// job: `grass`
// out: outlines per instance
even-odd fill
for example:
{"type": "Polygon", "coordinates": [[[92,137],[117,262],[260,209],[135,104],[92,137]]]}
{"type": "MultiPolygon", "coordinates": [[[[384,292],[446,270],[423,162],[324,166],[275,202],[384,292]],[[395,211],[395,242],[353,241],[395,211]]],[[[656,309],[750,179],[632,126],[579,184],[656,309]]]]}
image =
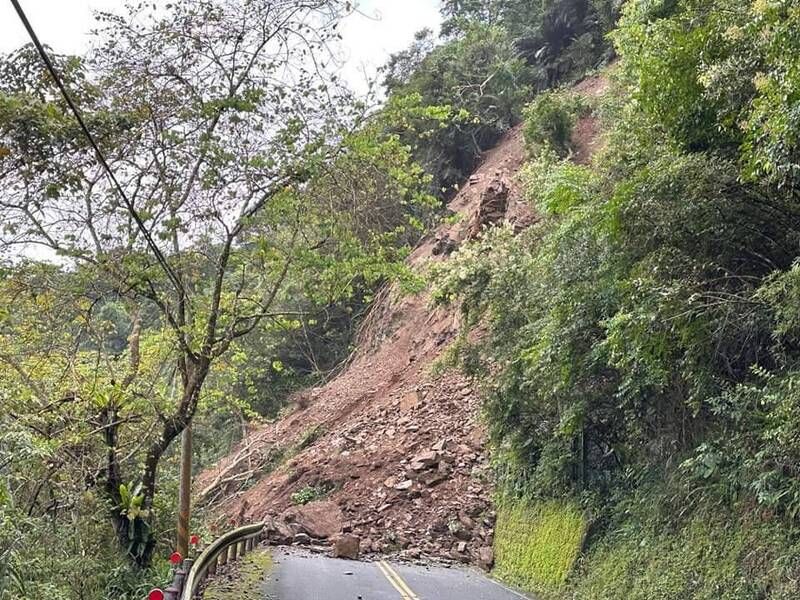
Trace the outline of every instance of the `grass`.
{"type": "Polygon", "coordinates": [[[233,565],[235,576],[231,577],[224,575],[211,579],[203,594],[203,600],[263,600],[262,583],[272,567],[273,562],[271,552],[258,548],[233,565]]]}
{"type": "Polygon", "coordinates": [[[509,583],[530,591],[558,590],[563,587],[579,556],[587,528],[587,520],[579,507],[571,503],[558,501],[532,502],[502,500],[498,507],[498,517],[495,534],[496,576],[509,583]]]}
{"type": "Polygon", "coordinates": [[[689,506],[681,492],[661,481],[644,483],[637,489],[619,493],[601,509],[595,508],[596,518],[589,534],[586,519],[577,504],[566,501],[515,502],[504,499],[499,502],[495,536],[496,576],[535,594],[541,600],[786,600],[800,598],[800,527],[746,503],[730,505],[708,499],[697,499],[689,506]]]}
{"type": "Polygon", "coordinates": [[[795,536],[778,524],[762,522],[751,514],[748,519],[716,506],[712,509],[696,511],[684,524],[674,525],[647,514],[632,514],[606,531],[589,550],[569,585],[569,597],[578,600],[784,600],[800,597],[800,545],[795,536]]]}

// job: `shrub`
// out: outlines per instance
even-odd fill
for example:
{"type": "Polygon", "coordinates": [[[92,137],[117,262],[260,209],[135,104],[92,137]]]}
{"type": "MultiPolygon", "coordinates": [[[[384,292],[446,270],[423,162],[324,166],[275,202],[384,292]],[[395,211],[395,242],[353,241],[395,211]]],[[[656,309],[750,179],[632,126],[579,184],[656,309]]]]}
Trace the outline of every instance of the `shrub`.
{"type": "Polygon", "coordinates": [[[523,168],[522,177],[528,198],[535,203],[539,209],[551,215],[565,214],[572,209],[591,200],[596,178],[590,169],[567,160],[561,160],[554,150],[548,145],[541,150],[538,156],[523,168]]]}
{"type": "Polygon", "coordinates": [[[576,118],[583,108],[581,101],[575,96],[564,92],[554,91],[548,91],[539,94],[534,101],[527,105],[523,112],[524,122],[524,136],[529,152],[533,155],[538,154],[542,149],[549,148],[562,158],[568,155],[572,149],[571,138],[576,118]]]}
{"type": "Polygon", "coordinates": [[[333,491],[334,487],[331,483],[322,483],[315,485],[307,485],[291,495],[290,498],[291,502],[296,505],[304,505],[325,497],[333,491]]]}

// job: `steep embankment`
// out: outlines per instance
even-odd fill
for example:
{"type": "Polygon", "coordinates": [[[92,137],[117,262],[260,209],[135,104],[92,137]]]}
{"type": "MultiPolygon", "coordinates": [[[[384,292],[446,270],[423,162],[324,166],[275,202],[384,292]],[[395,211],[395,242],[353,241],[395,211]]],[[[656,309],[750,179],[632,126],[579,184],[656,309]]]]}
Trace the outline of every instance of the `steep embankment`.
{"type": "MultiPolygon", "coordinates": [[[[295,531],[324,538],[349,529],[361,538],[362,552],[400,551],[412,557],[421,553],[467,560],[477,557],[481,548],[492,546],[493,517],[483,430],[478,419],[479,399],[470,381],[455,371],[436,376],[430,371],[458,331],[458,316],[443,309],[432,309],[427,293],[408,297],[389,289],[377,302],[361,336],[360,348],[348,368],[325,386],[307,391],[296,399],[296,410],[251,435],[237,452],[198,479],[197,492],[218,504],[226,517],[247,522],[281,514],[288,509],[297,524],[295,531]],[[322,495],[325,498],[293,509],[292,494],[322,495]]],[[[440,227],[417,248],[409,259],[418,267],[428,261],[445,260],[450,252],[487,222],[508,219],[523,225],[528,217],[514,177],[524,158],[521,132],[515,128],[490,153],[449,206],[459,217],[440,227]]]]}
{"type": "MultiPolygon", "coordinates": [[[[296,398],[295,409],[278,421],[252,433],[235,452],[198,478],[196,492],[228,521],[274,520],[273,539],[283,543],[309,543],[345,532],[360,537],[362,554],[395,552],[410,558],[426,556],[491,565],[495,518],[484,433],[479,417],[480,400],[472,382],[456,371],[435,375],[432,368],[453,340],[459,328],[458,315],[444,309],[432,307],[428,293],[404,297],[391,288],[379,298],[363,330],[356,356],[343,372],[325,386],[306,391],[296,398]]],[[[455,215],[424,240],[408,259],[417,268],[431,261],[445,261],[454,249],[491,223],[508,222],[516,228],[526,227],[533,218],[515,177],[526,157],[520,128],[514,128],[489,153],[448,206],[455,215]]],[[[587,121],[579,125],[581,151],[587,155],[594,149],[596,127],[587,121]]],[[[598,81],[591,80],[583,85],[591,94],[598,81]]]]}

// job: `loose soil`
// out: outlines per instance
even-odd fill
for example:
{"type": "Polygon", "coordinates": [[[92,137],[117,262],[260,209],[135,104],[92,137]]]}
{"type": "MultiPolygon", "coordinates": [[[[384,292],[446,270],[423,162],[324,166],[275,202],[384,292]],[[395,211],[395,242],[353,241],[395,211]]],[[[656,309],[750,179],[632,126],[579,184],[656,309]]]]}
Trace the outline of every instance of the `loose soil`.
{"type": "MultiPolygon", "coordinates": [[[[348,366],[326,385],[297,394],[290,413],[250,434],[231,455],[196,479],[196,492],[218,517],[221,530],[234,524],[269,520],[277,542],[316,546],[335,529],[361,538],[361,555],[379,553],[411,559],[439,559],[491,566],[494,524],[493,495],[486,445],[486,433],[479,416],[481,403],[475,384],[455,369],[441,372],[433,368],[453,341],[460,327],[458,311],[433,306],[428,292],[409,297],[390,287],[379,296],[360,334],[358,349],[348,366]],[[292,495],[302,491],[310,504],[294,507],[292,495]]],[[[419,269],[434,261],[446,261],[451,252],[490,223],[507,222],[520,230],[535,221],[516,176],[526,157],[520,126],[510,130],[448,204],[455,215],[423,240],[408,259],[419,269]]],[[[589,156],[597,136],[596,128],[582,120],[579,151],[589,156]]],[[[603,82],[579,84],[592,91],[603,82]]]]}

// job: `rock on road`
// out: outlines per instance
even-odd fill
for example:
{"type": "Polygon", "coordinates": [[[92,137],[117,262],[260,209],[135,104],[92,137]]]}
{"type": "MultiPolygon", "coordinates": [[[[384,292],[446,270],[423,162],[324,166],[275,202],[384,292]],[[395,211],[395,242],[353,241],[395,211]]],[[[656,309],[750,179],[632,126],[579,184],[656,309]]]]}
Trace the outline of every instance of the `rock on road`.
{"type": "Polygon", "coordinates": [[[452,568],[380,562],[362,562],[334,559],[323,556],[284,550],[274,550],[272,568],[264,575],[263,590],[263,600],[528,600],[528,597],[509,589],[473,570],[461,568],[452,568]]]}

